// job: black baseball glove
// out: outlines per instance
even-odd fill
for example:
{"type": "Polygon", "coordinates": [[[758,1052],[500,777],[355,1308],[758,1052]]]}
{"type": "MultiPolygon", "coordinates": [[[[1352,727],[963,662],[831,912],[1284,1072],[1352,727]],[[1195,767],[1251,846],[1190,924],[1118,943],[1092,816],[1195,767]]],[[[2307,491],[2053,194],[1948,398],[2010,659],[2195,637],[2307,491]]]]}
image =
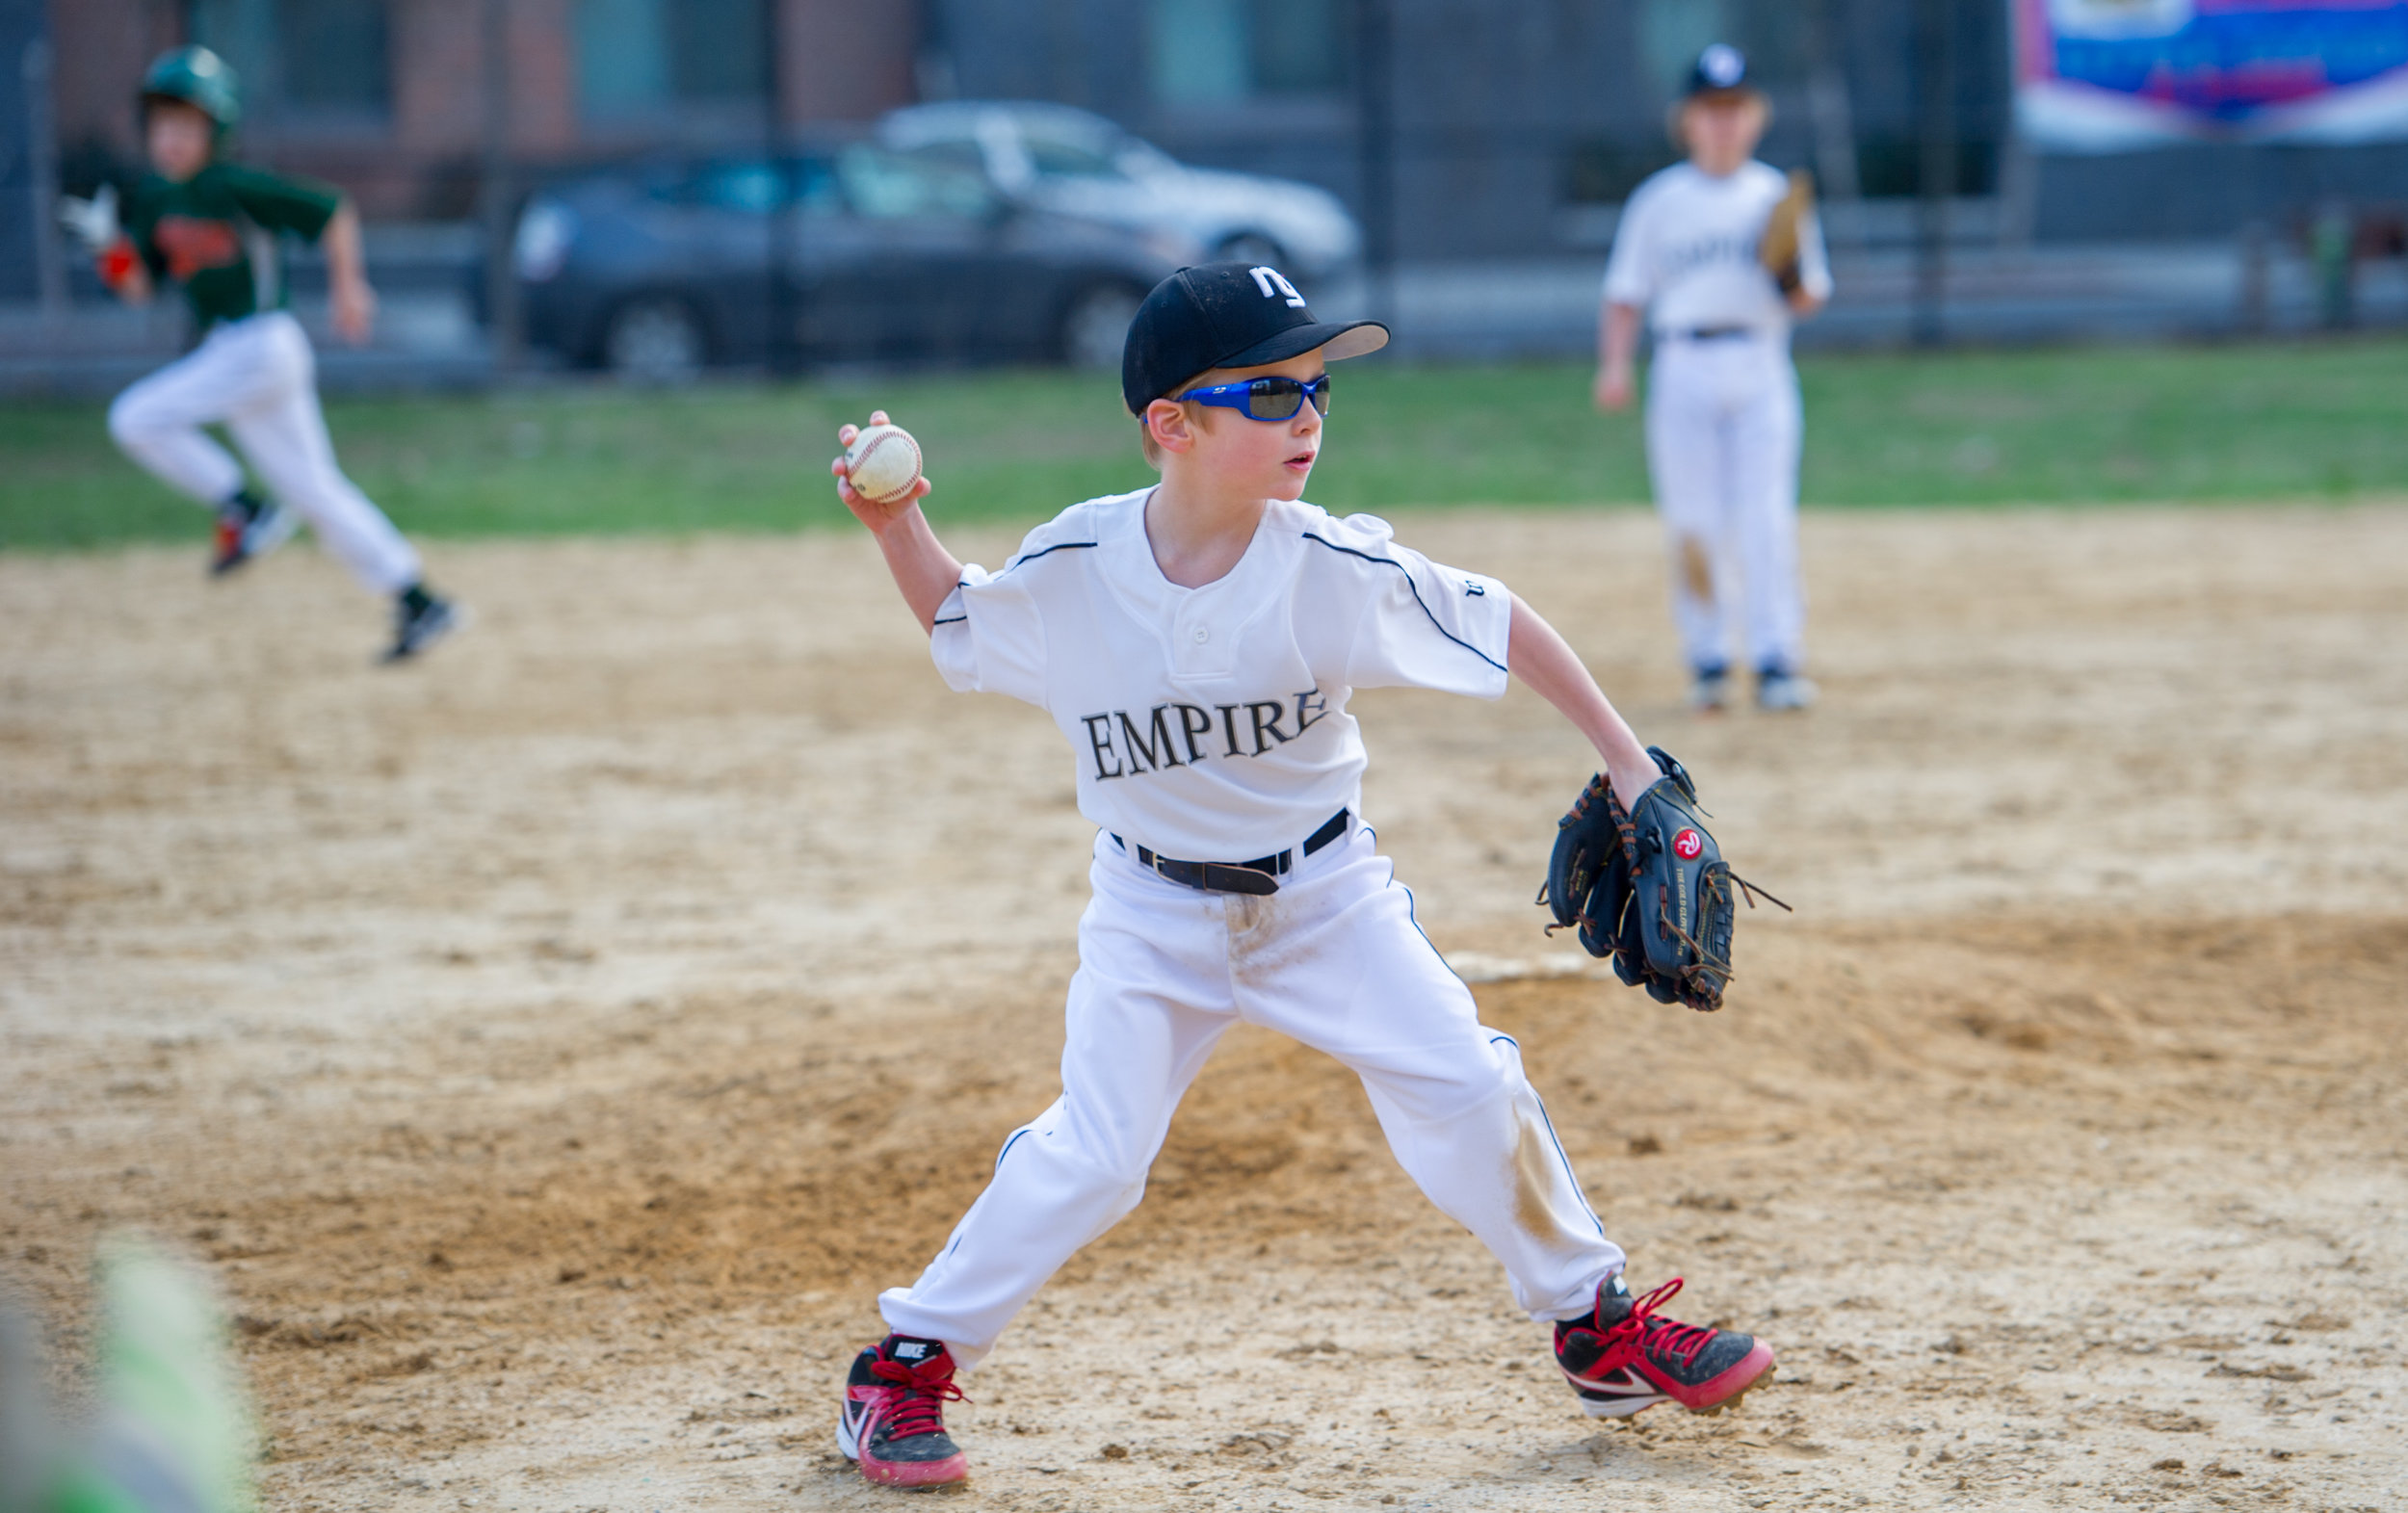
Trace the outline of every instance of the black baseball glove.
{"type": "Polygon", "coordinates": [[[1733,874],[1700,818],[1694,783],[1679,763],[1658,746],[1648,749],[1662,773],[1627,809],[1602,774],[1595,776],[1560,822],[1540,900],[1552,908],[1557,923],[1548,928],[1576,927],[1581,945],[1594,956],[1610,958],[1617,977],[1663,1003],[1681,1002],[1701,1012],[1718,1009],[1731,971],[1735,886],[1754,904],[1757,890],[1733,874]]]}

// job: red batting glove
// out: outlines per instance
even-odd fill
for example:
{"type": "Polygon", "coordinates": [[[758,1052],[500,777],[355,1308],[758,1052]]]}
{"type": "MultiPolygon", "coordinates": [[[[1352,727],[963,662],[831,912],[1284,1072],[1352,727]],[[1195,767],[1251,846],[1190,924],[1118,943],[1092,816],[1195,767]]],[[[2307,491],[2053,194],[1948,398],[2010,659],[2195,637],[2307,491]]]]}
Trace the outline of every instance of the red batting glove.
{"type": "Polygon", "coordinates": [[[98,274],[105,286],[113,292],[121,292],[134,277],[139,264],[139,258],[131,239],[121,235],[97,256],[96,263],[98,274]]]}

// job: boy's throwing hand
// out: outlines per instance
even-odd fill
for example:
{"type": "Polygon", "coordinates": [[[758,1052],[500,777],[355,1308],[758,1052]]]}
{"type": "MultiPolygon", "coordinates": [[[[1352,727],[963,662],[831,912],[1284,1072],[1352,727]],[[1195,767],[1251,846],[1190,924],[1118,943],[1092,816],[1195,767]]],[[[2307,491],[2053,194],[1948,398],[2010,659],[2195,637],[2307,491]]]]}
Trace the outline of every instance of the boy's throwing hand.
{"type": "MultiPolygon", "coordinates": [[[[842,454],[831,461],[830,472],[837,479],[839,498],[864,526],[877,534],[931,491],[932,485],[925,476],[919,478],[908,491],[886,500],[874,502],[855,491],[849,479],[847,457],[842,454]]],[[[838,434],[840,446],[850,449],[862,428],[849,423],[840,428],[838,434]]],[[[878,409],[869,418],[872,426],[892,425],[886,412],[878,409]]]]}

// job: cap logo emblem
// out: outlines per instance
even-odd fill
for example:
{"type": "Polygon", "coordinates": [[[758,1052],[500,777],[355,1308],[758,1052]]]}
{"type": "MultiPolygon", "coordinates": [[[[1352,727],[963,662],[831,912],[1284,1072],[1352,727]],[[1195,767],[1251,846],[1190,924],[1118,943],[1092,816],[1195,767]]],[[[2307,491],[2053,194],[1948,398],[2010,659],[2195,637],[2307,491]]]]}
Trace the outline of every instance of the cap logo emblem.
{"type": "Polygon", "coordinates": [[[1248,270],[1265,299],[1283,298],[1288,307],[1304,308],[1307,301],[1289,280],[1275,269],[1266,266],[1257,266],[1248,270]]]}
{"type": "Polygon", "coordinates": [[[1737,84],[1744,73],[1744,63],[1738,51],[1726,44],[1716,43],[1708,47],[1700,57],[1699,72],[1709,82],[1716,87],[1727,88],[1737,84]]]}
{"type": "Polygon", "coordinates": [[[1703,842],[1698,830],[1684,827],[1675,837],[1672,848],[1676,855],[1685,860],[1694,860],[1702,853],[1703,842]]]}

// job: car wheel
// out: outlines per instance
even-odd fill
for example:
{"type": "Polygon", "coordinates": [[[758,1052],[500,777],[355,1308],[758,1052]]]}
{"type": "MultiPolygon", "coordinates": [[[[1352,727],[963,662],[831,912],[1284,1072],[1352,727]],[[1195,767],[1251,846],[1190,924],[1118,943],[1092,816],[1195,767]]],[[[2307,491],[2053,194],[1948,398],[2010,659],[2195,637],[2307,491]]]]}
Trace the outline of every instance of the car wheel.
{"type": "Polygon", "coordinates": [[[1116,371],[1120,366],[1129,327],[1144,299],[1141,293],[1126,285],[1106,285],[1088,289],[1073,300],[1062,320],[1059,343],[1063,359],[1074,368],[1092,371],[1116,371]]]}
{"type": "Polygon", "coordinates": [[[1243,232],[1225,238],[1215,250],[1217,260],[1240,262],[1252,266],[1269,266],[1287,273],[1287,254],[1275,241],[1259,233],[1243,232]]]}
{"type": "Polygon", "coordinates": [[[696,378],[708,358],[708,340],[698,318],[687,303],[672,298],[645,298],[629,301],[613,314],[605,334],[603,356],[609,369],[624,379],[643,383],[683,383],[696,378]]]}

